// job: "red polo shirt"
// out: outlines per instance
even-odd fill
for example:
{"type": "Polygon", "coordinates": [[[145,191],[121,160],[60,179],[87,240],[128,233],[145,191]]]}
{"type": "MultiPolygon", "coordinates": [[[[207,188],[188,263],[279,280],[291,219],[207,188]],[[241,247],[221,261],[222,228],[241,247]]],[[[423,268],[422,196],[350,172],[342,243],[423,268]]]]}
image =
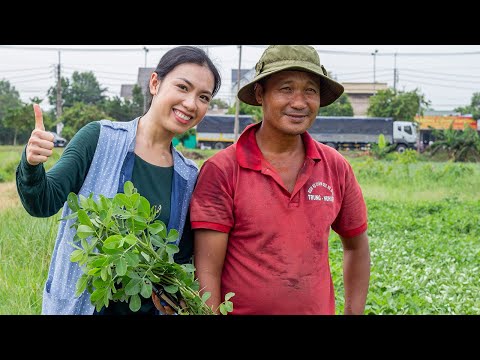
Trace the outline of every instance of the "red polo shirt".
{"type": "Polygon", "coordinates": [[[335,150],[317,142],[307,133],[301,135],[306,149],[305,165],[301,170],[292,193],[285,189],[278,174],[263,157],[256,143],[255,134],[260,124],[253,124],[246,128],[236,143],[208,159],[202,167],[191,201],[191,220],[193,229],[211,229],[229,234],[227,251],[222,274],[221,285],[222,300],[230,290],[236,294],[232,299],[234,306],[233,314],[335,314],[335,299],[329,264],[328,243],[330,228],[344,237],[353,237],[367,230],[367,211],[360,187],[348,162],[335,150]]]}

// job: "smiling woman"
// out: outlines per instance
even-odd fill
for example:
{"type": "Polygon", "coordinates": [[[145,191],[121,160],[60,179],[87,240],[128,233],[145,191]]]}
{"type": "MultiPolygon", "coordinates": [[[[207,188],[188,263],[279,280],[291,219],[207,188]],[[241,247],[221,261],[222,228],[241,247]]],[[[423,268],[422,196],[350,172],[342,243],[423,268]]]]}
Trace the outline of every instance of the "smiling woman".
{"type": "MultiPolygon", "coordinates": [[[[63,206],[62,219],[73,213],[65,201],[70,193],[86,197],[91,195],[97,198],[101,195],[110,198],[124,191],[124,184],[130,180],[153,206],[161,206],[162,211],[156,216],[170,229],[178,229],[178,238],[174,241],[181,251],[175,254],[175,262],[190,263],[192,254],[192,242],[188,220],[189,203],[198,172],[198,167],[193,160],[185,158],[172,144],[173,136],[182,134],[192,128],[203,119],[210,101],[220,87],[220,74],[203,49],[191,46],[179,46],[165,53],[150,76],[148,86],[150,96],[148,109],[144,114],[126,122],[103,120],[90,122],[77,132],[54,167],[46,173],[43,165],[52,155],[56,137],[44,129],[42,109],[35,103],[35,126],[17,170],[17,188],[23,205],[30,215],[38,217],[49,217],[56,214],[63,206]]],[[[70,257],[75,248],[70,245],[77,234],[71,226],[72,217],[60,224],[47,280],[44,288],[42,314],[132,314],[132,309],[124,302],[118,301],[97,311],[92,304],[88,290],[76,297],[75,284],[82,274],[81,268],[75,263],[70,262],[70,257]]],[[[150,294],[143,293],[139,315],[153,315],[166,312],[164,307],[156,309],[150,294]]]]}

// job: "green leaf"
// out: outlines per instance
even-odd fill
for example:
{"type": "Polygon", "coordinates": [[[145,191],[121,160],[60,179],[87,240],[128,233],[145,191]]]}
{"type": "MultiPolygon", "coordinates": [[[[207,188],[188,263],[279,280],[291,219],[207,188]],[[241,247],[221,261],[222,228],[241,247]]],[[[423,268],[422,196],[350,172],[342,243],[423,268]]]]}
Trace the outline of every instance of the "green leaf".
{"type": "Polygon", "coordinates": [[[167,246],[166,244],[166,252],[171,255],[172,255],[179,252],[179,250],[178,246],[172,244],[168,244],[167,246]]]}
{"type": "Polygon", "coordinates": [[[141,295],[145,298],[150,298],[152,295],[152,285],[149,283],[143,282],[141,291],[141,295]]]}
{"type": "Polygon", "coordinates": [[[128,283],[125,288],[125,293],[128,295],[135,295],[139,293],[140,293],[143,281],[142,279],[131,279],[128,283]]]}
{"type": "Polygon", "coordinates": [[[60,220],[64,221],[67,220],[77,218],[77,212],[74,212],[60,219],[60,220]]]}
{"type": "Polygon", "coordinates": [[[222,303],[221,305],[220,303],[219,310],[222,313],[220,314],[227,315],[228,312],[224,303],[222,303]]]}
{"type": "Polygon", "coordinates": [[[72,262],[76,262],[80,261],[83,257],[84,255],[84,251],[82,250],[75,250],[71,253],[70,257],[70,261],[72,262]]]}
{"type": "Polygon", "coordinates": [[[132,234],[128,234],[128,235],[124,237],[124,241],[126,242],[130,245],[134,245],[136,244],[138,240],[136,236],[132,234]]]}
{"type": "Polygon", "coordinates": [[[203,302],[205,302],[211,297],[211,293],[209,292],[204,292],[201,298],[203,302]]]}
{"type": "Polygon", "coordinates": [[[86,239],[81,239],[81,244],[82,248],[86,251],[89,251],[89,245],[86,239]]]}
{"type": "Polygon", "coordinates": [[[224,306],[225,310],[228,312],[234,311],[233,310],[233,303],[230,301],[225,301],[224,306]]]}
{"type": "Polygon", "coordinates": [[[129,266],[134,267],[136,267],[139,263],[140,262],[138,254],[130,253],[132,252],[128,252],[126,253],[125,254],[125,258],[129,266]]]}
{"type": "Polygon", "coordinates": [[[86,225],[80,225],[77,230],[77,234],[81,239],[86,238],[90,236],[95,233],[94,229],[86,225]]]}
{"type": "Polygon", "coordinates": [[[85,290],[86,289],[89,277],[87,274],[83,274],[78,280],[76,286],[76,291],[75,296],[77,297],[81,295],[85,290]]]}
{"type": "Polygon", "coordinates": [[[81,207],[84,209],[89,209],[88,199],[84,196],[80,194],[79,196],[80,202],[81,207]]]}
{"type": "Polygon", "coordinates": [[[195,266],[192,264],[184,264],[182,265],[185,271],[189,273],[194,273],[195,271],[195,266]]]}
{"type": "Polygon", "coordinates": [[[72,211],[77,212],[80,207],[79,206],[78,202],[78,198],[76,194],[72,192],[71,191],[67,197],[67,203],[69,207],[72,211]]]}
{"type": "Polygon", "coordinates": [[[101,276],[102,280],[107,281],[108,277],[109,279],[108,272],[109,267],[104,267],[102,268],[101,269],[101,276]]]}
{"type": "Polygon", "coordinates": [[[125,206],[127,209],[132,207],[132,205],[127,195],[121,193],[117,193],[114,198],[114,202],[120,206],[125,206]]]}
{"type": "Polygon", "coordinates": [[[103,248],[110,249],[115,249],[119,248],[123,246],[124,239],[122,235],[114,235],[110,236],[104,241],[103,248]]]}
{"type": "Polygon", "coordinates": [[[134,193],[129,197],[130,203],[131,203],[133,207],[138,208],[138,207],[140,200],[140,195],[138,193],[134,193]]]}
{"type": "Polygon", "coordinates": [[[119,276],[122,276],[126,274],[127,270],[127,262],[124,258],[120,258],[114,263],[116,267],[116,271],[119,276]]]}
{"type": "Polygon", "coordinates": [[[177,293],[178,289],[178,286],[176,285],[163,285],[164,289],[169,293],[173,294],[177,293]]]}
{"type": "Polygon", "coordinates": [[[148,225],[148,230],[150,233],[154,235],[165,229],[165,224],[162,222],[158,220],[152,224],[148,225]]]}
{"type": "Polygon", "coordinates": [[[226,301],[233,297],[235,294],[234,292],[230,292],[225,295],[225,299],[226,301]]]}
{"type": "Polygon", "coordinates": [[[175,229],[171,229],[168,234],[168,237],[166,238],[167,242],[175,242],[178,238],[179,234],[177,230],[175,229]]]}
{"type": "Polygon", "coordinates": [[[129,303],[129,307],[131,311],[136,312],[141,308],[141,300],[138,294],[134,294],[136,295],[131,296],[129,303]]]}
{"type": "Polygon", "coordinates": [[[130,181],[128,181],[124,183],[124,192],[126,196],[130,197],[132,195],[134,187],[133,183],[130,181]]]}
{"type": "Polygon", "coordinates": [[[104,256],[97,256],[96,259],[95,259],[90,263],[92,267],[102,267],[107,266],[109,262],[109,258],[104,256]]]}
{"type": "Polygon", "coordinates": [[[81,209],[79,209],[77,213],[78,215],[78,219],[80,223],[81,224],[86,225],[93,228],[93,225],[88,215],[85,210],[81,209]]]}
{"type": "Polygon", "coordinates": [[[92,276],[96,276],[100,273],[102,268],[98,267],[98,269],[96,266],[95,268],[89,269],[87,273],[88,275],[92,276]]]}
{"type": "Polygon", "coordinates": [[[140,200],[138,207],[138,211],[141,216],[148,217],[150,213],[150,204],[148,200],[144,197],[142,196],[141,195],[140,200]]]}

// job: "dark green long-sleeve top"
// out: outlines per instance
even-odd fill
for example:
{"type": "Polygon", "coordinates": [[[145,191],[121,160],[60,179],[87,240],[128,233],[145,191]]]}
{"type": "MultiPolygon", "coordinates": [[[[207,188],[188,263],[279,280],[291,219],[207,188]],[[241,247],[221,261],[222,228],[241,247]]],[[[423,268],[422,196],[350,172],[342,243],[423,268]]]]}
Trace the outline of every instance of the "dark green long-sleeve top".
{"type": "MultiPolygon", "coordinates": [[[[63,206],[70,192],[78,193],[87,175],[95,153],[100,133],[100,123],[96,121],[88,124],[78,131],[65,149],[60,159],[49,171],[45,172],[43,164],[32,166],[26,160],[25,149],[16,173],[17,189],[23,206],[30,215],[37,217],[48,217],[57,213],[63,206]]],[[[132,181],[135,187],[141,195],[148,199],[151,205],[161,205],[161,211],[158,218],[167,225],[169,221],[171,201],[171,191],[173,175],[173,167],[160,167],[147,162],[136,155],[132,175],[132,181]]],[[[110,304],[104,313],[115,314],[131,314],[127,303],[118,302],[110,304]]],[[[142,298],[142,307],[137,314],[153,314],[155,310],[152,300],[142,298]]]]}

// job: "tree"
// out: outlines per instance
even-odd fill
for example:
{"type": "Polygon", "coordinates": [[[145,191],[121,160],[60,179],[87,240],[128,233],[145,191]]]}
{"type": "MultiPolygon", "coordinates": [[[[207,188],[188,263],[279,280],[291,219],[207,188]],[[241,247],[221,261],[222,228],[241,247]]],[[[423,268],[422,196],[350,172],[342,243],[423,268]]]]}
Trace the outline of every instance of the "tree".
{"type": "Polygon", "coordinates": [[[440,151],[446,152],[451,160],[458,162],[463,162],[471,160],[480,161],[480,137],[478,133],[467,125],[464,130],[453,130],[453,124],[451,124],[449,129],[443,130],[434,129],[433,131],[435,138],[435,142],[427,148],[431,156],[440,151]]]}
{"type": "Polygon", "coordinates": [[[0,123],[1,123],[8,110],[20,107],[23,105],[18,91],[12,86],[8,80],[0,80],[0,123]]]}
{"type": "MultiPolygon", "coordinates": [[[[23,104],[19,107],[15,107],[8,110],[4,118],[4,123],[5,127],[11,130],[13,139],[13,145],[17,145],[17,139],[20,134],[23,140],[28,139],[31,132],[34,128],[35,124],[34,120],[33,103],[37,103],[38,104],[42,102],[42,99],[37,98],[33,98],[31,103],[23,104]]],[[[44,113],[43,117],[45,129],[48,130],[53,126],[53,121],[51,117],[48,113],[44,113]]]]}
{"type": "Polygon", "coordinates": [[[458,107],[454,109],[455,112],[459,112],[462,114],[471,114],[472,116],[475,120],[479,120],[480,118],[480,92],[473,93],[470,106],[462,107],[458,107]]]}
{"type": "Polygon", "coordinates": [[[337,101],[325,107],[321,107],[319,110],[318,115],[325,116],[354,116],[353,108],[350,102],[348,95],[344,92],[337,101]]]}
{"type": "MultiPolygon", "coordinates": [[[[103,94],[108,88],[101,88],[93,72],[81,72],[75,71],[72,75],[72,80],[61,77],[62,93],[62,109],[72,107],[77,102],[81,102],[85,104],[95,105],[99,105],[107,98],[103,94]]],[[[48,97],[50,105],[56,105],[57,90],[57,86],[55,85],[48,89],[48,97]]]]}
{"type": "Polygon", "coordinates": [[[116,96],[112,99],[106,98],[100,107],[107,115],[114,119],[118,121],[129,121],[143,114],[143,109],[144,97],[141,89],[137,84],[133,89],[132,96],[132,100],[127,100],[116,96]]]}
{"type": "MultiPolygon", "coordinates": [[[[239,115],[251,115],[255,122],[259,122],[262,121],[263,117],[263,113],[262,108],[261,106],[255,106],[247,104],[243,102],[240,102],[239,115]]],[[[232,105],[234,106],[229,107],[226,113],[227,114],[235,114],[236,112],[236,104],[232,105]]]]}
{"type": "Polygon", "coordinates": [[[57,121],[63,122],[64,126],[62,132],[62,136],[69,140],[74,136],[77,131],[89,122],[104,119],[115,120],[109,116],[97,106],[77,102],[71,107],[66,109],[63,114],[57,121]]]}
{"type": "Polygon", "coordinates": [[[228,109],[229,106],[228,105],[226,102],[220,99],[214,99],[210,102],[209,107],[210,111],[211,110],[215,108],[216,105],[218,109],[228,109]]]}
{"type": "Polygon", "coordinates": [[[419,115],[422,116],[424,108],[428,108],[430,102],[426,100],[423,94],[420,94],[418,89],[408,92],[402,92],[404,91],[395,92],[391,88],[384,90],[379,90],[376,95],[370,97],[369,106],[367,112],[368,115],[374,117],[392,117],[396,120],[405,121],[414,121],[415,115],[419,115]]]}

